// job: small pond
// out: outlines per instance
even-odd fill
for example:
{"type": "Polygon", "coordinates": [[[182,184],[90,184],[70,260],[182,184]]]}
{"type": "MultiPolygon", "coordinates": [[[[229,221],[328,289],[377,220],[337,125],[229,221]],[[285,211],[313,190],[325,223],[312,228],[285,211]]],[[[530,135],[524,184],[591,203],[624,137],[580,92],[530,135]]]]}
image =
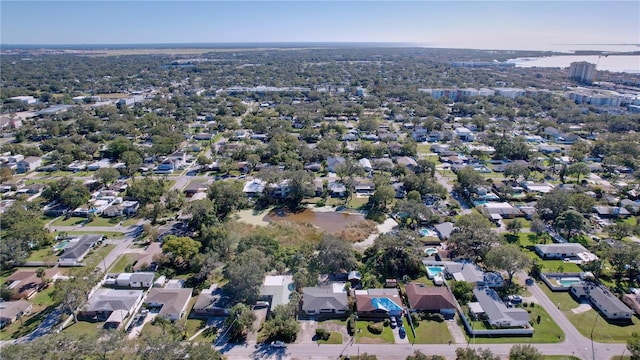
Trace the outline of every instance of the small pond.
{"type": "Polygon", "coordinates": [[[335,233],[345,229],[348,225],[355,224],[365,220],[364,216],[359,214],[353,214],[337,212],[315,212],[306,208],[304,211],[293,213],[278,211],[272,211],[262,219],[268,222],[292,222],[301,224],[306,223],[313,225],[322,230],[329,233],[335,233]]]}

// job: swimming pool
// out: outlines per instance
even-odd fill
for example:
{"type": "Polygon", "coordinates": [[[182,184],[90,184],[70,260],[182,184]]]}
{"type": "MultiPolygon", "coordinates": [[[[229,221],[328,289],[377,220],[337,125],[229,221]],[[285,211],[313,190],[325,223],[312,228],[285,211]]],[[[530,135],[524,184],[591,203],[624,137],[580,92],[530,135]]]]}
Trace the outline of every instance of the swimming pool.
{"type": "Polygon", "coordinates": [[[475,200],[477,201],[472,201],[472,202],[475,206],[484,205],[482,204],[486,204],[489,202],[485,200],[475,200]]]}
{"type": "Polygon", "coordinates": [[[419,230],[419,234],[424,237],[427,236],[436,236],[434,231],[430,230],[426,228],[422,228],[419,230]]]}
{"type": "Polygon", "coordinates": [[[376,309],[386,310],[388,312],[394,312],[401,311],[402,307],[399,306],[389,298],[372,298],[371,300],[372,306],[376,309]]]}
{"type": "Polygon", "coordinates": [[[427,275],[429,279],[433,279],[436,275],[441,273],[443,272],[445,268],[442,266],[427,266],[427,275]]]}
{"type": "Polygon", "coordinates": [[[63,241],[57,244],[53,247],[53,251],[56,252],[63,250],[69,242],[69,240],[63,240],[63,241]]]}
{"type": "Polygon", "coordinates": [[[576,283],[580,283],[582,279],[578,278],[569,277],[567,278],[562,278],[557,280],[557,281],[561,286],[565,287],[569,287],[574,284],[576,283]]]}
{"type": "Polygon", "coordinates": [[[428,256],[430,256],[434,254],[438,253],[438,250],[432,247],[431,247],[424,249],[424,253],[428,256]]]}

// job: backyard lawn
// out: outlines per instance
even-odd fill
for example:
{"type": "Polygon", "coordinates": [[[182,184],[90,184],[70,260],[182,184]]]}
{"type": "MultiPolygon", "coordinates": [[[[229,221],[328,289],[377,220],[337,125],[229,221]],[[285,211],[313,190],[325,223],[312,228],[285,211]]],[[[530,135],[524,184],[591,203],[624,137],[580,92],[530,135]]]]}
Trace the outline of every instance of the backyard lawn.
{"type": "MultiPolygon", "coordinates": [[[[392,331],[390,327],[383,327],[383,332],[378,335],[370,332],[367,327],[368,321],[358,321],[357,326],[356,343],[363,344],[368,344],[387,343],[391,344],[395,343],[394,338],[392,331]]],[[[382,319],[378,322],[382,323],[382,319]]]]}
{"type": "Polygon", "coordinates": [[[53,263],[57,262],[58,258],[53,252],[51,248],[52,247],[45,247],[45,248],[34,251],[29,257],[26,261],[29,262],[43,262],[47,263],[48,262],[53,263]]]}
{"type": "MultiPolygon", "coordinates": [[[[534,331],[533,336],[513,337],[499,337],[495,338],[483,337],[476,337],[474,343],[481,344],[512,343],[557,343],[561,342],[565,339],[565,335],[555,322],[542,307],[538,305],[532,308],[524,308],[531,311],[531,318],[534,322],[534,331]],[[541,321],[538,325],[536,322],[538,316],[540,316],[541,321]]],[[[474,328],[486,328],[481,322],[475,322],[474,328]]],[[[467,337],[472,343],[475,339],[467,337]]]]}
{"type": "Polygon", "coordinates": [[[69,217],[69,218],[65,220],[64,217],[60,217],[51,223],[51,226],[75,226],[80,224],[88,220],[87,218],[83,217],[69,217]]]}
{"type": "Polygon", "coordinates": [[[25,316],[20,320],[17,321],[12,324],[7,326],[0,331],[0,340],[4,341],[5,340],[16,339],[29,334],[35,330],[38,326],[44,319],[50,311],[53,311],[53,307],[50,307],[45,310],[41,312],[37,313],[33,313],[29,316],[25,316]]]}
{"type": "Polygon", "coordinates": [[[415,344],[446,344],[453,340],[451,336],[446,323],[445,322],[429,321],[423,320],[419,322],[419,326],[415,327],[416,334],[415,338],[407,319],[403,317],[403,321],[407,334],[410,343],[415,344]]]}
{"type": "Polygon", "coordinates": [[[84,335],[91,335],[96,334],[104,327],[104,322],[96,322],[96,323],[85,321],[79,321],[74,324],[72,320],[71,325],[63,329],[63,332],[69,335],[74,337],[79,338],[84,335]]]}

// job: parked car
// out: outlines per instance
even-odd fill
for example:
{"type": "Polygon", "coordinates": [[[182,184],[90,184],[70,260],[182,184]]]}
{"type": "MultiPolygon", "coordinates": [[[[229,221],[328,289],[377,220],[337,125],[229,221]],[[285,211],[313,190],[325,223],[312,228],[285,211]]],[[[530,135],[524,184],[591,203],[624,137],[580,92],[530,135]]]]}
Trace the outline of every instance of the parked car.
{"type": "Polygon", "coordinates": [[[271,343],[271,346],[275,348],[285,348],[287,344],[282,341],[275,341],[271,343]]]}
{"type": "Polygon", "coordinates": [[[399,335],[401,339],[405,338],[406,334],[406,331],[404,327],[402,325],[399,329],[399,335]]]}
{"type": "Polygon", "coordinates": [[[398,324],[396,319],[395,317],[391,317],[390,322],[390,324],[391,328],[395,328],[397,325],[398,324]]]}

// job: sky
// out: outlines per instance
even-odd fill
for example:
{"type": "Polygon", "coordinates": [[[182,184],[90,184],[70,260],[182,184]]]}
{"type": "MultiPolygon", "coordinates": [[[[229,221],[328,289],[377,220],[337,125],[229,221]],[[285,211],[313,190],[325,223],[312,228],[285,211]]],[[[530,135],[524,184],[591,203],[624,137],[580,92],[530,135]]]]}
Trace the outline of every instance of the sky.
{"type": "MultiPolygon", "coordinates": [[[[570,44],[640,44],[640,1],[414,1],[139,1],[59,1],[1,0],[0,5],[0,44],[130,44],[271,42],[391,42],[414,43],[437,47],[529,50],[558,50],[578,47],[570,44]]],[[[630,50],[640,50],[637,45],[630,50]]]]}

